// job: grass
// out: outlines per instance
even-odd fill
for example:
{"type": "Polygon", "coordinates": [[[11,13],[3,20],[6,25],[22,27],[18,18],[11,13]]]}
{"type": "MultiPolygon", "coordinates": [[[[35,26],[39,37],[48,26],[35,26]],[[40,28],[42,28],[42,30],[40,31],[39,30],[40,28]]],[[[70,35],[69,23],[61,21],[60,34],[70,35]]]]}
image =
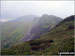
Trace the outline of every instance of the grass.
{"type": "Polygon", "coordinates": [[[25,55],[52,55],[59,54],[59,52],[73,52],[74,50],[74,29],[70,29],[69,26],[72,25],[74,26],[74,21],[66,21],[68,22],[63,22],[62,24],[58,26],[53,29],[51,30],[53,31],[48,32],[45,34],[39,37],[41,38],[34,40],[19,44],[12,47],[8,49],[3,49],[1,53],[1,54],[5,55],[3,54],[7,55],[5,54],[10,55],[10,54],[15,55],[20,55],[18,54],[25,55]],[[45,45],[46,46],[41,46],[40,44],[37,46],[36,44],[35,47],[36,45],[39,49],[39,45],[40,46],[45,49],[39,50],[31,50],[32,47],[34,47],[29,44],[32,43],[41,43],[40,42],[44,43],[45,45]],[[47,47],[47,43],[46,45],[45,42],[47,40],[53,40],[53,43],[49,43],[50,45],[51,46],[47,47]]]}

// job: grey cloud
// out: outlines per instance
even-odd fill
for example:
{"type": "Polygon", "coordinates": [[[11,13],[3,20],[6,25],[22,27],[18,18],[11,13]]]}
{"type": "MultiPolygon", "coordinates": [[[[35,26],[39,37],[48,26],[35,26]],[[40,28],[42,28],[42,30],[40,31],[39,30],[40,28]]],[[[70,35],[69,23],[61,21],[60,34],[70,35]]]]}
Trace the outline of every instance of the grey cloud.
{"type": "Polygon", "coordinates": [[[40,16],[44,14],[54,15],[58,16],[62,18],[64,18],[73,14],[74,14],[74,1],[1,1],[1,18],[5,18],[3,19],[7,18],[6,19],[10,18],[8,19],[14,18],[12,19],[20,17],[24,15],[31,14],[40,16]]]}

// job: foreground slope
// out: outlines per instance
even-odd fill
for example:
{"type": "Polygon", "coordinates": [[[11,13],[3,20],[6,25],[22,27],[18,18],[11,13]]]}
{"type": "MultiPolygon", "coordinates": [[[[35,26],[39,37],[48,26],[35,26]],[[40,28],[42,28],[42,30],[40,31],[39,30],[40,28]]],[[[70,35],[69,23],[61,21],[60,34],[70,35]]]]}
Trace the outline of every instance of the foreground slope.
{"type": "Polygon", "coordinates": [[[4,55],[9,54],[7,55],[13,54],[14,55],[15,54],[20,55],[18,54],[24,55],[22,54],[28,55],[26,54],[30,55],[28,54],[34,55],[32,54],[37,55],[45,55],[54,54],[52,55],[57,54],[59,54],[59,52],[74,52],[74,15],[66,18],[61,22],[53,29],[49,32],[48,32],[41,36],[40,37],[39,39],[33,40],[23,43],[19,44],[8,49],[3,49],[1,53],[2,54],[6,54],[4,55]]]}

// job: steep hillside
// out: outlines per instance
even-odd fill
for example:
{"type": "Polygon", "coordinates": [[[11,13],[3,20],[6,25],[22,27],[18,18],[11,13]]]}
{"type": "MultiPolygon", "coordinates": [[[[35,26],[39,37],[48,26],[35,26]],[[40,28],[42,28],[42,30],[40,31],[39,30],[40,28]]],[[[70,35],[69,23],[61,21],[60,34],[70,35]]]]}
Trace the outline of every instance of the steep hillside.
{"type": "MultiPolygon", "coordinates": [[[[53,40],[53,43],[51,43],[49,48],[45,48],[42,52],[41,51],[39,53],[38,51],[39,55],[40,53],[41,52],[42,55],[43,54],[58,54],[60,52],[74,52],[74,15],[66,18],[61,22],[53,29],[50,31],[52,32],[48,32],[44,35],[40,37],[37,41],[51,40],[53,40]]],[[[35,53],[35,52],[34,51],[34,53],[35,53]]],[[[36,54],[37,54],[37,53],[36,53],[36,54]]]]}
{"type": "Polygon", "coordinates": [[[35,39],[40,38],[41,35],[44,34],[49,31],[54,27],[61,21],[62,21],[62,19],[58,17],[51,15],[47,15],[45,14],[39,18],[36,18],[39,20],[33,24],[36,24],[31,28],[22,41],[26,41],[35,39]]]}
{"type": "Polygon", "coordinates": [[[5,54],[12,55],[10,54],[15,55],[13,54],[20,55],[49,55],[54,54],[52,55],[59,54],[59,52],[74,52],[74,15],[72,16],[70,16],[66,18],[61,22],[53,29],[49,32],[48,32],[41,36],[40,37],[39,39],[28,41],[24,43],[19,44],[12,47],[11,48],[3,49],[1,53],[3,55],[7,55],[5,54]]]}
{"type": "Polygon", "coordinates": [[[32,26],[33,22],[32,24],[33,19],[37,17],[38,16],[30,15],[27,15],[23,16],[19,18],[15,19],[11,21],[5,22],[1,22],[1,42],[2,46],[1,44],[2,48],[7,48],[15,44],[20,42],[20,39],[24,37],[24,36],[27,31],[27,29],[28,31],[31,26],[32,26]]]}
{"type": "Polygon", "coordinates": [[[74,20],[75,22],[74,18],[75,16],[73,15],[74,16],[70,16],[66,18],[61,22],[53,29],[52,28],[51,32],[49,32],[44,35],[39,38],[41,39],[37,39],[41,41],[41,40],[45,41],[43,40],[53,40],[53,43],[51,43],[50,47],[44,50],[45,52],[44,54],[58,54],[60,52],[74,52],[74,20]],[[48,52],[46,52],[46,51],[47,51],[48,52]]]}

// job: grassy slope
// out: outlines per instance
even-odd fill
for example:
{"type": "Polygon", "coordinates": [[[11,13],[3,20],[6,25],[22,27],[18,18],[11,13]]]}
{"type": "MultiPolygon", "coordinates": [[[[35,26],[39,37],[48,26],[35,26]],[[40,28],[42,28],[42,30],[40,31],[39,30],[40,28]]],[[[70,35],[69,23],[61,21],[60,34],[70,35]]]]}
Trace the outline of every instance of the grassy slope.
{"type": "Polygon", "coordinates": [[[17,40],[21,40],[19,39],[25,36],[23,35],[27,32],[28,28],[33,24],[27,23],[25,23],[20,25],[20,22],[19,24],[15,23],[10,23],[12,22],[8,23],[10,22],[6,23],[2,28],[2,29],[1,38],[2,36],[1,40],[2,42],[1,43],[3,44],[2,47],[6,48],[11,46],[16,43],[20,41],[17,40]],[[18,25],[20,26],[17,26],[18,25]],[[7,44],[4,44],[5,43],[7,44]]]}
{"type": "Polygon", "coordinates": [[[74,43],[74,30],[73,29],[67,30],[69,26],[69,25],[73,25],[74,24],[73,21],[69,21],[71,22],[66,22],[60,26],[59,27],[55,27],[57,28],[52,31],[47,33],[46,35],[42,36],[43,37],[38,40],[44,40],[49,39],[47,40],[51,39],[55,41],[52,43],[50,48],[46,49],[47,52],[48,50],[47,54],[56,54],[60,51],[65,51],[63,52],[69,51],[73,51],[74,45],[73,41],[74,43]]]}
{"type": "MultiPolygon", "coordinates": [[[[38,39],[27,42],[26,43],[21,43],[21,44],[12,47],[8,49],[4,49],[4,50],[2,50],[2,54],[22,54],[22,55],[25,54],[26,56],[27,54],[35,54],[35,55],[41,55],[42,54],[42,55],[45,55],[48,54],[49,55],[49,54],[58,54],[60,51],[63,51],[66,52],[66,51],[70,51],[70,52],[73,51],[74,48],[74,29],[69,29],[69,26],[72,25],[74,26],[74,21],[72,20],[71,21],[67,21],[62,23],[61,25],[58,26],[55,28],[50,32],[47,33],[48,33],[43,35],[43,36],[40,36],[40,38],[38,39]],[[42,50],[35,50],[35,51],[31,50],[32,47],[34,46],[30,46],[30,43],[39,43],[39,42],[44,42],[45,40],[53,40],[53,43],[51,43],[49,47],[47,47],[47,44],[44,43],[45,45],[44,46],[41,46],[43,48],[45,47],[45,49],[42,49],[42,50]]],[[[40,45],[37,46],[38,48],[40,45]]],[[[35,46],[36,46],[36,45],[35,46]]]]}

